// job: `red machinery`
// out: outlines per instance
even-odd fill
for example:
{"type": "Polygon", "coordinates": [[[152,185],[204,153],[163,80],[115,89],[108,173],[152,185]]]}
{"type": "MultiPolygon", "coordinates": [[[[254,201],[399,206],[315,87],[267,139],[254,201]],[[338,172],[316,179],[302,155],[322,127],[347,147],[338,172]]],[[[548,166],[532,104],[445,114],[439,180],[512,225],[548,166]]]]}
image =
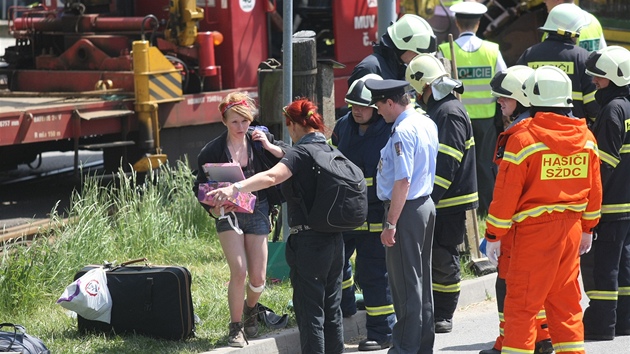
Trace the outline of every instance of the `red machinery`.
{"type": "MultiPolygon", "coordinates": [[[[217,105],[226,94],[234,90],[245,90],[257,98],[257,67],[270,56],[269,0],[65,0],[44,0],[38,7],[10,7],[9,31],[16,39],[15,45],[7,48],[3,58],[7,65],[0,70],[6,76],[8,91],[0,91],[0,170],[13,169],[19,164],[32,162],[41,152],[76,150],[82,148],[103,149],[107,169],[116,169],[120,163],[132,164],[148,155],[162,162],[165,151],[173,161],[187,154],[192,159],[204,144],[223,130],[217,105]]],[[[330,1],[308,1],[309,5],[296,8],[295,12],[303,19],[301,27],[314,26],[321,56],[345,64],[347,68],[337,70],[335,82],[337,106],[342,106],[347,86],[346,80],[355,65],[371,51],[371,42],[376,39],[376,0],[330,1]]]]}

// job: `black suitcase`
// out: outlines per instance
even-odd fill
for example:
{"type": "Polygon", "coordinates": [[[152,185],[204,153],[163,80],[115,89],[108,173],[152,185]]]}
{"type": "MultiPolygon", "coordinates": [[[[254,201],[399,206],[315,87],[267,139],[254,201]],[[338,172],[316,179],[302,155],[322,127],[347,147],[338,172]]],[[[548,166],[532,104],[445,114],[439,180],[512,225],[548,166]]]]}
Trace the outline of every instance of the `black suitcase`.
{"type": "MultiPolygon", "coordinates": [[[[185,267],[175,266],[158,266],[152,265],[144,258],[127,262],[117,266],[105,265],[107,280],[112,302],[111,324],[99,321],[94,321],[78,316],[78,329],[82,332],[94,331],[99,332],[132,333],[173,340],[182,340],[194,335],[194,318],[191,291],[191,274],[185,267]],[[144,266],[129,266],[139,262],[144,262],[144,266]]],[[[85,267],[75,275],[75,280],[99,265],[91,265],[85,267]]]]}

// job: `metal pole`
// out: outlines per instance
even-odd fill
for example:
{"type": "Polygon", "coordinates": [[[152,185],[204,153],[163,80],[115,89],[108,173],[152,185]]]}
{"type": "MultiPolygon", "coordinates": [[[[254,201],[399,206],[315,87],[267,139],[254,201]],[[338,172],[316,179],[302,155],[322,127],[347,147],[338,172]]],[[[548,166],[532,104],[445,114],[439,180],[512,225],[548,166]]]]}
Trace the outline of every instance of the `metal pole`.
{"type": "MultiPolygon", "coordinates": [[[[288,105],[292,100],[292,91],[293,53],[292,45],[293,29],[293,1],[283,1],[283,52],[282,57],[283,79],[283,88],[282,97],[283,105],[288,105]]],[[[288,217],[286,202],[282,205],[282,239],[286,242],[289,236],[288,217]]],[[[286,125],[283,123],[283,141],[291,145],[291,140],[286,125]]]]}
{"type": "Polygon", "coordinates": [[[397,19],[396,2],[397,1],[391,0],[387,1],[378,1],[378,9],[377,7],[378,15],[378,34],[377,38],[380,40],[381,36],[386,32],[388,26],[397,19]]]}
{"type": "MultiPolygon", "coordinates": [[[[282,97],[283,105],[288,105],[292,100],[292,83],[293,61],[293,48],[292,44],[293,30],[293,1],[283,1],[283,52],[282,57],[283,79],[283,88],[282,97]]],[[[283,140],[287,143],[292,143],[285,125],[283,125],[283,140]]]]}

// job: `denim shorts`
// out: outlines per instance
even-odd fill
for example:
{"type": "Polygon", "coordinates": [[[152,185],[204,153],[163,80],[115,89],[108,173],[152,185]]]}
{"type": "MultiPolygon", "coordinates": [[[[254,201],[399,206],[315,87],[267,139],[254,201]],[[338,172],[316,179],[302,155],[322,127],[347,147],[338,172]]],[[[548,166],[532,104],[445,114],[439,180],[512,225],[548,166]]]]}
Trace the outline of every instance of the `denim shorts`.
{"type": "MultiPolygon", "coordinates": [[[[267,236],[270,231],[269,206],[266,199],[256,202],[255,208],[253,214],[245,213],[227,213],[233,219],[235,214],[237,216],[239,228],[246,234],[263,235],[267,236]]],[[[217,232],[221,232],[233,230],[227,219],[217,219],[215,224],[217,232]]]]}

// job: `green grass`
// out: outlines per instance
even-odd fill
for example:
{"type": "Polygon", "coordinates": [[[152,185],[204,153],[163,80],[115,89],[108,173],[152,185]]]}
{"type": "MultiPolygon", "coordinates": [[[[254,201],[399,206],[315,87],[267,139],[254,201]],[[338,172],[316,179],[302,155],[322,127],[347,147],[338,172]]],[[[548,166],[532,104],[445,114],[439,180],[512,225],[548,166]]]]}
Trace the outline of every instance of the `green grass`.
{"type": "MultiPolygon", "coordinates": [[[[81,193],[74,193],[68,215],[70,223],[34,240],[30,245],[5,245],[0,257],[0,321],[25,325],[28,333],[42,339],[52,353],[198,353],[226,345],[229,314],[227,303],[227,287],[229,271],[216,235],[213,221],[198,203],[192,192],[193,177],[185,161],[174,168],[165,167],[147,177],[152,183],[140,183],[135,175],[127,176],[121,172],[116,175],[115,182],[105,185],[99,182],[100,178],[85,178],[81,193]],[[192,292],[194,310],[201,322],[197,324],[196,337],[186,341],[167,341],[132,335],[81,334],[77,331],[77,319],[55,302],[78,271],[88,264],[101,264],[106,261],[120,263],[145,256],[153,264],[177,265],[186,267],[193,273],[192,292]]],[[[268,283],[260,301],[278,314],[287,313],[286,306],[293,293],[288,281],[277,284],[268,283]]],[[[466,266],[470,256],[462,254],[462,271],[465,279],[475,277],[466,266]]],[[[291,313],[289,326],[295,326],[295,319],[291,313]]],[[[61,219],[54,210],[51,219],[61,219]]],[[[480,229],[486,226],[480,219],[480,229]]]]}
{"type": "MultiPolygon", "coordinates": [[[[227,287],[229,272],[217,237],[213,221],[199,205],[192,191],[193,176],[184,161],[175,168],[165,167],[147,177],[153,183],[139,183],[134,176],[117,175],[115,184],[103,185],[95,178],[85,178],[81,193],[74,193],[68,216],[72,220],[68,225],[54,229],[48,235],[40,236],[30,245],[6,245],[0,259],[0,321],[23,324],[29,333],[42,339],[52,353],[198,353],[225,345],[229,318],[227,303],[227,287]],[[196,337],[186,341],[167,341],[132,335],[80,334],[77,329],[77,322],[68,311],[55,303],[76,272],[88,264],[101,264],[106,261],[119,263],[144,256],[152,263],[185,266],[192,272],[192,293],[194,310],[201,322],[197,324],[196,337]]],[[[260,301],[280,314],[287,312],[286,306],[292,295],[292,290],[288,282],[268,285],[260,301]]],[[[59,215],[53,212],[53,219],[59,219],[59,215]]],[[[292,316],[289,325],[293,326],[295,322],[292,316]]]]}

